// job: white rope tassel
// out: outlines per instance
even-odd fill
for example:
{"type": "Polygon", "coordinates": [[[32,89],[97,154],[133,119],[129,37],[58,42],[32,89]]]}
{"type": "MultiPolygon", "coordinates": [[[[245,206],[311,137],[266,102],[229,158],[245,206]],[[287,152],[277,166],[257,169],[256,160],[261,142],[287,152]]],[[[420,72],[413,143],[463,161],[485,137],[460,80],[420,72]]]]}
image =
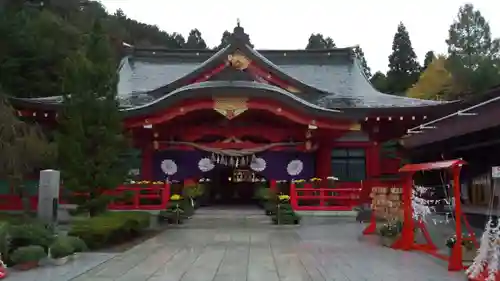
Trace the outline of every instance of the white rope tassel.
{"type": "Polygon", "coordinates": [[[492,232],[491,226],[492,222],[491,216],[486,224],[483,234],[481,238],[480,245],[479,249],[477,250],[477,254],[471,266],[466,270],[466,274],[470,277],[474,278],[478,276],[484,269],[485,265],[488,260],[490,251],[491,250],[492,232]]]}
{"type": "Polygon", "coordinates": [[[495,281],[496,279],[496,275],[498,271],[499,267],[499,256],[500,246],[498,242],[497,242],[500,237],[500,219],[497,219],[497,225],[493,231],[491,239],[492,246],[491,249],[491,258],[488,263],[488,276],[487,281],[495,281]]]}

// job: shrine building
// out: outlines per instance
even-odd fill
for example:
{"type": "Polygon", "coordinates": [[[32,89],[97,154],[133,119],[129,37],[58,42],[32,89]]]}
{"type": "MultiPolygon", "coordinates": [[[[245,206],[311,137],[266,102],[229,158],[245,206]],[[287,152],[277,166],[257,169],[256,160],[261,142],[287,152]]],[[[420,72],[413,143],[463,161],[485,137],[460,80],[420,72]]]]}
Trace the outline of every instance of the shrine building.
{"type": "MultiPolygon", "coordinates": [[[[386,141],[401,138],[408,129],[456,110],[459,102],[442,102],[416,99],[380,93],[367,80],[352,47],[322,50],[255,50],[250,46],[249,37],[238,24],[229,41],[229,45],[220,50],[180,50],[152,48],[141,48],[124,44],[126,54],[120,63],[118,91],[124,126],[133,138],[134,147],[141,151],[140,177],[145,180],[196,180],[204,177],[218,166],[247,167],[267,180],[291,180],[334,177],[339,179],[338,185],[342,187],[361,187],[368,190],[385,175],[395,174],[400,166],[399,160],[386,158],[380,145],[386,141]]],[[[56,124],[57,113],[61,105],[62,97],[10,99],[19,115],[39,122],[56,124]]]]}

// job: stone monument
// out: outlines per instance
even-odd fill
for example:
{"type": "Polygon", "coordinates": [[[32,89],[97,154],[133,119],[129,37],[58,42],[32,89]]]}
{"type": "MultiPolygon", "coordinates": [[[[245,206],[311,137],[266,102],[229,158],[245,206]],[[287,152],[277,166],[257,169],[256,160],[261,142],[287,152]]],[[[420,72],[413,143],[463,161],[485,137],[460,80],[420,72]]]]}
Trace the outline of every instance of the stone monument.
{"type": "Polygon", "coordinates": [[[52,223],[56,222],[57,218],[58,200],[59,196],[60,184],[60,171],[54,170],[44,170],[40,172],[38,195],[38,200],[37,217],[41,220],[46,223],[52,223]]]}

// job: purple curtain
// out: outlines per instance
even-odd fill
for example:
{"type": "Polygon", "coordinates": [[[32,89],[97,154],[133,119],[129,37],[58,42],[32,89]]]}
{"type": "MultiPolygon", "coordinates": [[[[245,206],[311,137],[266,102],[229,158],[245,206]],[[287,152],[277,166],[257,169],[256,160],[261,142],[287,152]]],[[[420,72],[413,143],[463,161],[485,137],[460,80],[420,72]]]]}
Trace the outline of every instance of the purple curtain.
{"type": "MultiPolygon", "coordinates": [[[[314,177],[315,173],[315,153],[310,153],[287,151],[267,151],[256,155],[256,157],[264,159],[266,163],[265,169],[260,174],[270,180],[282,180],[309,179],[314,177]],[[302,168],[297,175],[290,175],[287,170],[287,166],[294,160],[299,160],[302,164],[302,168]]],[[[154,180],[165,180],[168,176],[169,180],[180,181],[187,179],[196,179],[211,175],[210,172],[203,174],[198,167],[198,162],[203,158],[208,157],[212,154],[202,151],[192,151],[166,150],[156,152],[153,156],[153,174],[154,180]],[[162,168],[162,162],[166,163],[166,167],[162,168]],[[164,170],[171,173],[169,176],[164,170]]]]}
{"type": "Polygon", "coordinates": [[[297,152],[289,151],[268,151],[256,155],[256,157],[260,157],[266,161],[266,168],[260,173],[269,180],[290,180],[305,179],[307,180],[313,178],[315,174],[315,157],[314,153],[297,152]],[[302,170],[296,175],[290,175],[287,170],[287,167],[292,160],[298,160],[302,162],[302,170]]]}
{"type": "Polygon", "coordinates": [[[154,180],[165,180],[168,176],[169,180],[180,181],[187,179],[194,179],[202,177],[202,173],[198,167],[198,163],[201,158],[207,157],[207,153],[200,151],[191,151],[171,150],[157,151],[153,156],[153,174],[154,180]],[[162,162],[166,160],[170,164],[174,163],[175,165],[170,165],[167,169],[174,174],[169,175],[164,172],[162,168],[162,162]],[[171,167],[175,166],[175,168],[171,167]]]}

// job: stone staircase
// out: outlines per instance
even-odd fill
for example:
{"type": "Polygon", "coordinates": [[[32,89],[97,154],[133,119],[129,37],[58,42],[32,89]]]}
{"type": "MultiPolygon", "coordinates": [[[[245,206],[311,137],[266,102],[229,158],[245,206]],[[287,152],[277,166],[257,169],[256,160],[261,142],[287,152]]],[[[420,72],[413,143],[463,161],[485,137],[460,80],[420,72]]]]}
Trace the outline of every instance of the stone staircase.
{"type": "Polygon", "coordinates": [[[271,219],[264,214],[264,210],[256,207],[255,208],[245,207],[202,207],[197,210],[194,216],[190,219],[185,221],[184,224],[177,226],[183,228],[204,228],[208,229],[219,228],[244,228],[249,227],[253,228],[264,227],[269,227],[271,224],[271,219]]]}

